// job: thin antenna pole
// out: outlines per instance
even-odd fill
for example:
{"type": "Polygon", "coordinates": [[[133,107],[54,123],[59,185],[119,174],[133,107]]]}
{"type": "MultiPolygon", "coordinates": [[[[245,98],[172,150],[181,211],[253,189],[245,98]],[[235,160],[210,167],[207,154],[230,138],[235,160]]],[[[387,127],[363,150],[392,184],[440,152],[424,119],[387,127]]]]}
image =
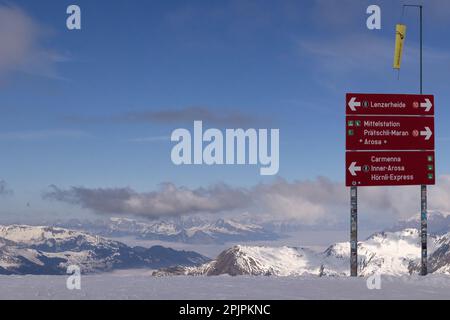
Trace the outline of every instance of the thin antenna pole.
{"type": "MultiPolygon", "coordinates": [[[[425,276],[428,272],[427,267],[427,186],[422,184],[421,189],[421,275],[425,276]]],[[[419,6],[420,12],[420,94],[423,94],[423,6],[419,6]]]]}
{"type": "Polygon", "coordinates": [[[423,94],[423,6],[420,5],[419,7],[420,11],[420,94],[423,94]]]}
{"type": "MultiPolygon", "coordinates": [[[[427,264],[427,255],[428,257],[427,248],[427,210],[427,185],[421,185],[421,223],[420,233],[421,235],[421,270],[420,274],[423,276],[427,275],[428,271],[427,264]]],[[[420,94],[423,94],[423,5],[404,5],[403,8],[408,7],[414,7],[419,8],[420,36],[420,76],[420,94]]]]}

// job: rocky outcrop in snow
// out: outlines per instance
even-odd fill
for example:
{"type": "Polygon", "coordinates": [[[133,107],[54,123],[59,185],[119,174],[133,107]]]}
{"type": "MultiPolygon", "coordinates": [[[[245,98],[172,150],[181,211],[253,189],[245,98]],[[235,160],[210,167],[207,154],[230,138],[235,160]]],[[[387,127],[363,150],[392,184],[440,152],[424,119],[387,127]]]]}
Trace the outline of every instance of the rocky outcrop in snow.
{"type": "MultiPolygon", "coordinates": [[[[280,247],[236,246],[222,252],[215,260],[198,267],[182,267],[159,270],[153,274],[157,276],[166,275],[206,275],[210,276],[225,274],[234,276],[239,275],[253,275],[258,276],[263,275],[286,276],[312,275],[321,276],[349,276],[349,242],[333,244],[323,252],[316,252],[302,248],[280,247]]],[[[397,276],[406,274],[417,273],[420,260],[419,231],[415,229],[406,229],[401,231],[377,233],[358,244],[359,275],[366,276],[378,273],[397,276]]],[[[433,236],[429,238],[429,268],[431,272],[450,274],[450,233],[442,236],[433,236]]]]}

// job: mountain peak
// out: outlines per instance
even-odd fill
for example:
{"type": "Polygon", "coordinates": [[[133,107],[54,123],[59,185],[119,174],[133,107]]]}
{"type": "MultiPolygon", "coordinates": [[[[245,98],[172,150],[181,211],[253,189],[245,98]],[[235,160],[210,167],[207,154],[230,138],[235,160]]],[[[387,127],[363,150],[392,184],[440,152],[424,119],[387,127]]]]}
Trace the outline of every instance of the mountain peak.
{"type": "Polygon", "coordinates": [[[88,234],[83,232],[54,227],[38,226],[13,225],[9,226],[0,226],[0,274],[64,274],[68,265],[78,265],[84,273],[103,271],[109,271],[114,269],[137,268],[145,267],[150,269],[181,265],[182,266],[195,266],[209,261],[209,259],[195,252],[179,251],[160,246],[148,248],[137,247],[133,248],[127,246],[123,243],[88,234]]]}
{"type": "MultiPolygon", "coordinates": [[[[236,245],[224,251],[214,260],[199,267],[178,269],[175,274],[207,275],[211,276],[224,274],[233,275],[264,275],[287,276],[309,275],[324,276],[349,276],[350,245],[347,241],[331,245],[323,252],[316,252],[308,249],[289,247],[248,246],[236,245]]],[[[420,261],[420,236],[417,229],[409,228],[393,232],[379,232],[358,243],[359,276],[367,276],[377,273],[392,275],[405,275],[418,272],[417,267],[420,261]]],[[[450,274],[450,233],[440,236],[433,236],[429,238],[429,252],[430,258],[429,263],[431,272],[450,274]]],[[[165,270],[166,274],[171,274],[170,271],[165,270]]]]}

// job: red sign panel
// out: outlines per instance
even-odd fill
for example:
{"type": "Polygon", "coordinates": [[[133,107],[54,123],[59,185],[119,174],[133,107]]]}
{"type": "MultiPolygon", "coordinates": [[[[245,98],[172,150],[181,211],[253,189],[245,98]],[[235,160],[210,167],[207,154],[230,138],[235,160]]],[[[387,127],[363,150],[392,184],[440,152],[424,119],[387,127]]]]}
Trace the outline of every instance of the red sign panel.
{"type": "Polygon", "coordinates": [[[394,94],[358,94],[350,93],[346,95],[346,113],[349,115],[355,114],[374,115],[430,115],[428,116],[434,115],[434,95],[416,95],[394,94]]]}
{"type": "Polygon", "coordinates": [[[435,153],[432,151],[391,152],[375,152],[346,152],[346,186],[389,186],[412,185],[435,185],[435,153]]]}
{"type": "Polygon", "coordinates": [[[434,150],[435,146],[434,131],[434,117],[417,117],[395,116],[346,116],[346,150],[434,150]]]}

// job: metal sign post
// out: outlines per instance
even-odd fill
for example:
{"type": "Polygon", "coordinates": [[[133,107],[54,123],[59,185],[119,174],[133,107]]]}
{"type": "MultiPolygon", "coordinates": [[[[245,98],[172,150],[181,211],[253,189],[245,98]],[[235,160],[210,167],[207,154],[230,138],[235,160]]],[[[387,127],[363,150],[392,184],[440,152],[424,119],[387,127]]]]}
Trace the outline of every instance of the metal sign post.
{"type": "Polygon", "coordinates": [[[350,240],[351,247],[350,264],[351,274],[352,278],[357,276],[358,261],[357,260],[357,247],[358,243],[357,228],[357,187],[350,187],[350,197],[351,217],[351,221],[350,225],[351,225],[350,235],[351,241],[350,240]]]}
{"type": "MultiPolygon", "coordinates": [[[[427,185],[421,185],[421,241],[421,275],[425,276],[428,272],[427,271],[427,185]]],[[[423,92],[423,5],[405,5],[402,7],[412,7],[419,8],[420,39],[420,57],[419,61],[420,71],[420,94],[424,93],[423,92]]]]}
{"type": "Polygon", "coordinates": [[[425,185],[421,185],[421,275],[427,275],[427,186],[425,185]]]}
{"type": "Polygon", "coordinates": [[[397,186],[414,185],[421,186],[421,266],[421,275],[427,275],[427,185],[435,185],[435,108],[433,95],[384,94],[346,93],[346,122],[345,126],[346,136],[346,186],[350,187],[351,216],[350,245],[350,274],[355,278],[358,274],[358,243],[357,230],[358,226],[357,193],[357,187],[384,186],[397,186]]]}
{"type": "Polygon", "coordinates": [[[405,5],[403,6],[420,8],[420,95],[376,94],[369,94],[347,93],[346,98],[346,186],[350,187],[351,226],[350,235],[350,262],[351,276],[356,277],[358,273],[357,200],[357,187],[387,185],[385,186],[421,185],[421,224],[420,229],[421,241],[421,275],[427,275],[427,185],[435,185],[434,105],[434,95],[423,95],[423,5],[405,5]]]}

